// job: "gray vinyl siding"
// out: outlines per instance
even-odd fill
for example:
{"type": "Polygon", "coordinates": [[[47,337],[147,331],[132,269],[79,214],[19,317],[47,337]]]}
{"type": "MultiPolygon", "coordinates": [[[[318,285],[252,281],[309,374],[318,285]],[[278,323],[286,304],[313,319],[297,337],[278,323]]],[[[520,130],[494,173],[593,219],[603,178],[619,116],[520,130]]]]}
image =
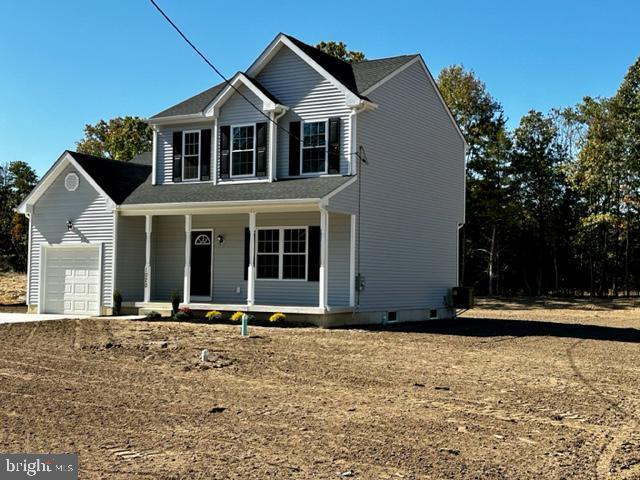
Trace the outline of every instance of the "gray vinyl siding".
{"type": "Polygon", "coordinates": [[[344,188],[344,189],[331,197],[329,198],[328,207],[329,211],[353,214],[357,214],[358,194],[358,183],[359,179],[356,179],[353,183],[344,188]]]}
{"type": "Polygon", "coordinates": [[[244,304],[247,298],[246,282],[244,278],[244,229],[248,226],[249,214],[231,214],[227,215],[196,215],[192,217],[192,229],[210,229],[214,231],[214,238],[221,234],[224,238],[222,246],[214,240],[213,263],[213,303],[244,304]]]}
{"type": "MultiPolygon", "coordinates": [[[[218,127],[223,126],[243,125],[250,124],[268,122],[269,120],[252,106],[248,101],[236,92],[221,106],[218,122],[218,127]]],[[[260,108],[263,108],[263,103],[248,87],[241,85],[238,90],[252,103],[260,108]]],[[[248,177],[236,177],[235,180],[246,181],[248,177]]],[[[233,182],[235,178],[231,178],[222,180],[226,182],[233,182]]],[[[219,134],[216,138],[219,146],[219,134]]],[[[217,173],[219,179],[219,163],[217,173]]],[[[266,164],[269,165],[268,159],[266,164]]],[[[268,174],[268,166],[267,168],[267,176],[268,174]]]]}
{"type": "Polygon", "coordinates": [[[197,124],[192,124],[165,126],[160,128],[157,135],[157,149],[156,180],[157,184],[169,183],[173,183],[173,132],[178,131],[193,130],[212,129],[211,155],[212,169],[213,167],[213,153],[214,123],[212,119],[210,122],[205,122],[197,124]]]}
{"type": "Polygon", "coordinates": [[[113,242],[113,213],[108,207],[107,199],[100,195],[75,168],[68,166],[55,180],[35,204],[31,221],[31,248],[28,304],[38,305],[40,274],[40,249],[42,244],[90,244],[103,242],[102,268],[102,292],[101,305],[112,306],[113,242]],[[64,186],[64,177],[71,172],[76,172],[80,178],[78,189],[70,193],[64,186]],[[67,231],[66,220],[72,220],[74,227],[73,231],[67,231]]]}
{"type": "Polygon", "coordinates": [[[185,236],[185,216],[153,216],[151,247],[152,251],[151,268],[151,296],[153,300],[169,302],[172,291],[177,290],[182,298],[184,282],[185,236]]]}
{"type": "MultiPolygon", "coordinates": [[[[345,95],[287,47],[282,47],[279,51],[263,70],[257,76],[258,81],[282,103],[290,108],[289,112],[279,119],[279,124],[288,129],[288,122],[302,120],[306,121],[325,120],[332,117],[341,117],[341,173],[346,174],[348,170],[349,148],[349,118],[350,110],[346,105],[345,95]]],[[[278,128],[277,163],[276,173],[278,178],[288,177],[289,138],[287,133],[278,128]]]]}
{"type": "Polygon", "coordinates": [[[145,224],[145,218],[141,216],[136,216],[132,217],[126,216],[119,216],[117,225],[116,288],[120,290],[124,301],[142,301],[144,297],[144,274],[146,241],[145,224]]]}
{"type": "MultiPolygon", "coordinates": [[[[213,303],[230,304],[245,304],[247,296],[247,283],[244,277],[244,231],[248,226],[249,214],[228,214],[224,215],[193,215],[192,220],[192,229],[214,230],[214,237],[221,235],[225,238],[222,246],[215,240],[213,258],[213,303]]],[[[152,249],[152,300],[168,301],[171,290],[176,289],[182,296],[184,264],[184,216],[158,216],[153,218],[152,249]]],[[[334,306],[347,306],[349,299],[349,271],[350,221],[347,215],[331,214],[329,222],[329,305],[334,306]]],[[[317,306],[319,302],[319,282],[297,281],[255,280],[255,304],[297,306],[317,306]]],[[[320,224],[319,212],[298,213],[257,214],[256,227],[316,226],[320,224]]],[[[121,265],[119,261],[118,280],[124,286],[138,280],[143,287],[143,277],[127,270],[139,270],[140,264],[121,265]]],[[[144,217],[129,217],[138,219],[128,223],[124,234],[128,238],[140,236],[144,241],[144,217]]],[[[144,242],[139,254],[144,268],[144,242]]],[[[142,288],[135,290],[132,285],[131,290],[141,295],[142,288]]],[[[136,239],[136,250],[141,247],[136,239]]],[[[134,255],[133,249],[127,255],[134,255]]]]}
{"type": "Polygon", "coordinates": [[[343,307],[349,305],[350,273],[350,230],[351,226],[350,215],[334,214],[329,214],[329,250],[328,273],[328,304],[332,307],[343,307]]]}
{"type": "Polygon", "coordinates": [[[464,221],[464,146],[435,90],[429,82],[421,66],[415,63],[369,94],[369,98],[379,105],[378,109],[359,114],[357,139],[366,149],[369,163],[363,167],[361,222],[361,273],[365,275],[366,287],[361,297],[362,310],[442,307],[444,298],[457,280],[457,224],[464,221]]]}

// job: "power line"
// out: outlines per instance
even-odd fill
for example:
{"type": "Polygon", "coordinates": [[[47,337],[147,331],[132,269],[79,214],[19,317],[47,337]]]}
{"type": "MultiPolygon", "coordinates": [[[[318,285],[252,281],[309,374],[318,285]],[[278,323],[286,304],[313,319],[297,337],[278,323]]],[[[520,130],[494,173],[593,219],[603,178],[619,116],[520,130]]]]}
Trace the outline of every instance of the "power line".
{"type": "MultiPolygon", "coordinates": [[[[155,0],[150,0],[151,3],[156,9],[183,39],[197,54],[215,73],[223,79],[224,83],[230,87],[244,99],[250,105],[270,122],[274,124],[278,128],[301,143],[303,142],[299,137],[293,134],[287,129],[280,125],[249,99],[224,76],[215,66],[193,43],[162,9],[156,2],[155,0]]],[[[349,152],[350,156],[354,155],[358,158],[362,160],[360,156],[359,152],[349,152]]],[[[329,149],[325,148],[325,152],[329,149]]]]}

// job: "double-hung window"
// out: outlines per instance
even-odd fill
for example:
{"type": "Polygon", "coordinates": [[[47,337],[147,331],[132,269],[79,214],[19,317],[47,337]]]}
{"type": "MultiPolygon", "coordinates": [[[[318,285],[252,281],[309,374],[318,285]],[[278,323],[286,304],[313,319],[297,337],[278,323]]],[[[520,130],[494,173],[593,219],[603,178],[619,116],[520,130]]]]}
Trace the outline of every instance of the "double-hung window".
{"type": "Polygon", "coordinates": [[[258,279],[301,280],[307,280],[308,227],[257,229],[256,274],[258,279]]]}
{"type": "Polygon", "coordinates": [[[255,176],[255,125],[245,125],[243,126],[232,126],[231,157],[231,177],[255,176]]]}
{"type": "Polygon", "coordinates": [[[183,173],[182,178],[185,180],[198,180],[200,177],[200,130],[195,131],[187,131],[183,132],[183,148],[184,152],[183,169],[183,173]]]}
{"type": "Polygon", "coordinates": [[[320,121],[318,122],[303,122],[303,130],[301,162],[301,174],[327,173],[327,121],[320,121]]]}

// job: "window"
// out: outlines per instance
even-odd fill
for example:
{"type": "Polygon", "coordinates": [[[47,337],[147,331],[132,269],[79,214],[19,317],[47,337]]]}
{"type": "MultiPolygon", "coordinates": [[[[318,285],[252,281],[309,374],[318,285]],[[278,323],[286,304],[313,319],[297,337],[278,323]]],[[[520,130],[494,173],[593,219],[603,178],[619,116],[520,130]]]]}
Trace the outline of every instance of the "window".
{"type": "Polygon", "coordinates": [[[231,150],[232,154],[231,163],[231,176],[251,176],[255,175],[254,124],[245,126],[236,126],[232,127],[232,141],[231,150]]]}
{"type": "Polygon", "coordinates": [[[258,279],[303,280],[307,279],[307,258],[308,240],[307,227],[292,228],[257,229],[257,251],[256,266],[258,279]]]}
{"type": "Polygon", "coordinates": [[[198,180],[200,177],[200,131],[185,131],[183,134],[183,148],[184,152],[183,159],[183,180],[198,180]]]}
{"type": "Polygon", "coordinates": [[[303,127],[302,152],[301,159],[302,165],[301,174],[320,173],[326,173],[327,168],[327,143],[326,139],[327,123],[325,120],[320,122],[304,122],[303,127]]]}

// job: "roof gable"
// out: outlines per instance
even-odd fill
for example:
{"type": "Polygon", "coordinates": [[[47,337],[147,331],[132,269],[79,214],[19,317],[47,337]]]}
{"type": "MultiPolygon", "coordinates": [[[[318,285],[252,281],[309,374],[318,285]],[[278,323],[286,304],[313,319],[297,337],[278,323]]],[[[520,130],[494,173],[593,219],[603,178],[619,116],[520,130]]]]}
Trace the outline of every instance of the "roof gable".
{"type": "Polygon", "coordinates": [[[243,85],[249,89],[254,95],[262,101],[263,106],[263,110],[270,111],[282,106],[278,99],[254,78],[249,77],[242,72],[238,72],[218,93],[214,99],[203,109],[204,116],[217,116],[222,105],[234,95],[240,94],[238,88],[243,85]]]}

